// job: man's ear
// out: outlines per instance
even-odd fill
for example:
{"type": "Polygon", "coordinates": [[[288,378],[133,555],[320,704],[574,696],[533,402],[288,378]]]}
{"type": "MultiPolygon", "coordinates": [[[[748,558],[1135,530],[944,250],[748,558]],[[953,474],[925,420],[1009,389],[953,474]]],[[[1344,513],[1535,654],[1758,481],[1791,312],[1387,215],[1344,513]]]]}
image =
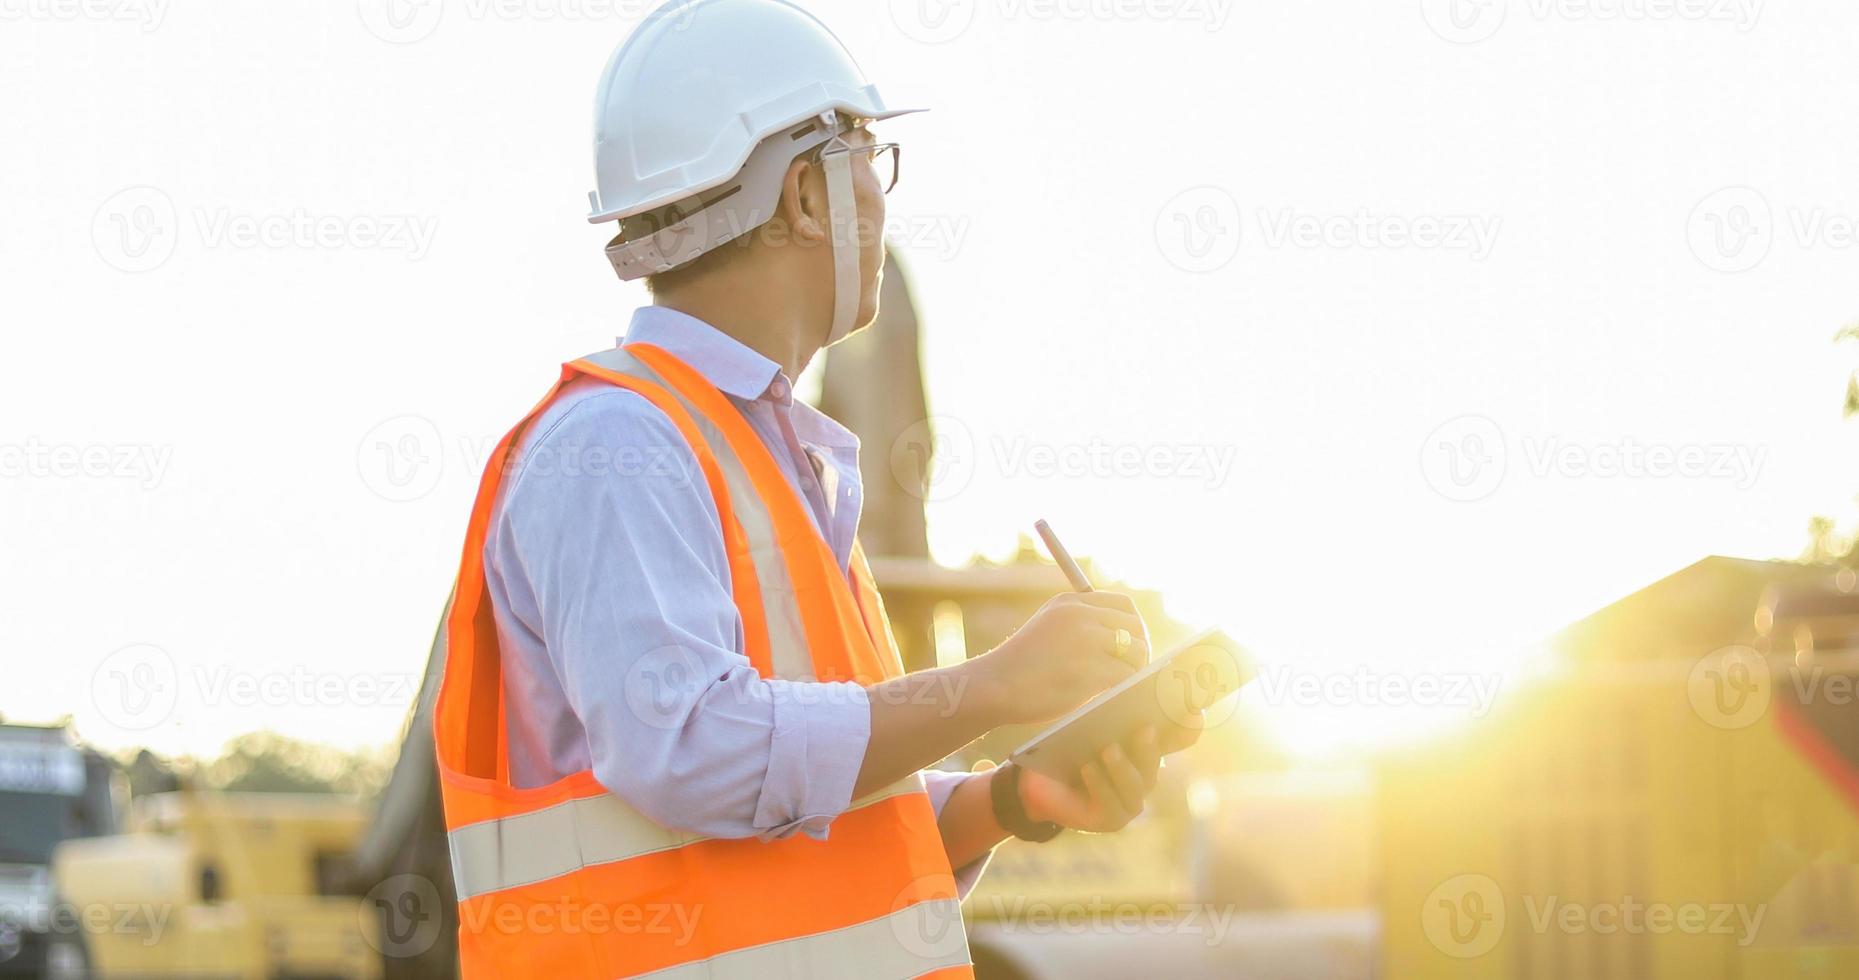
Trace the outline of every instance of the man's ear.
{"type": "Polygon", "coordinates": [[[804,156],[791,162],[784,175],[777,211],[795,238],[803,242],[816,243],[826,239],[828,202],[822,172],[804,156]]]}

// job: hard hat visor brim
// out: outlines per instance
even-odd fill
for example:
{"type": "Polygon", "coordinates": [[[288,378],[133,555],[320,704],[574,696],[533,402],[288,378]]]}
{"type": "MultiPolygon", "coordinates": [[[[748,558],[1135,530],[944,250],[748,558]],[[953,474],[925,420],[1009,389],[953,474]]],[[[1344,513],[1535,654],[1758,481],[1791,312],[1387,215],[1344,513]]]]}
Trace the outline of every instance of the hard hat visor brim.
{"type": "MultiPolygon", "coordinates": [[[[588,223],[595,224],[618,220],[655,210],[664,206],[723,185],[733,179],[747,159],[747,155],[735,168],[717,178],[687,187],[682,187],[627,206],[593,210],[587,217],[588,223]]],[[[828,108],[854,116],[863,123],[874,123],[906,115],[928,111],[927,108],[909,108],[869,110],[855,105],[841,105],[819,109],[822,113],[828,108]]],[[[817,113],[809,113],[772,129],[761,137],[765,139],[817,113]]],[[[750,146],[750,153],[760,140],[750,146]]]]}

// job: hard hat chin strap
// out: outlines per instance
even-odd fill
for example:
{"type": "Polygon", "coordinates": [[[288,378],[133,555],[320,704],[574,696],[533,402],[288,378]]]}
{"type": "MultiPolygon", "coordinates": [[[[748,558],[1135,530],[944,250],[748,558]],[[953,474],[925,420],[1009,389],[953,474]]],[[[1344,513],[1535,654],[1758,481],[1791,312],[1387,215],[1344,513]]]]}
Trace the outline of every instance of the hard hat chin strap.
{"type": "MultiPolygon", "coordinates": [[[[821,158],[825,171],[829,211],[828,217],[834,268],[834,300],[832,322],[826,341],[826,347],[845,339],[853,330],[859,310],[861,294],[861,249],[857,234],[857,209],[851,169],[851,152],[825,153],[821,158]]],[[[833,144],[843,143],[838,138],[833,144]]]]}

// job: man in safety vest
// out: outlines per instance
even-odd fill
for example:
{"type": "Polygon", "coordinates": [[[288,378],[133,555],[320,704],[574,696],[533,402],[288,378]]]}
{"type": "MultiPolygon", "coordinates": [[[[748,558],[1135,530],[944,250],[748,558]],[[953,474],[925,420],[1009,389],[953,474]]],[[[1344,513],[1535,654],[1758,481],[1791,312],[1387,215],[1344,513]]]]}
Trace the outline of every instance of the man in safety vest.
{"type": "Polygon", "coordinates": [[[621,346],[566,364],[554,389],[499,445],[479,487],[447,626],[446,669],[434,720],[460,919],[460,966],[465,977],[892,978],[971,975],[957,901],[1005,836],[1044,841],[1063,827],[1116,831],[1140,812],[1162,755],[1192,741],[1191,730],[1149,731],[1084,768],[1075,785],[1010,766],[966,775],[924,769],[996,726],[1052,720],[1126,676],[1148,656],[1145,628],[1128,597],[1103,592],[1057,596],[997,649],[959,665],[905,675],[856,535],[861,499],[855,436],[793,396],[792,382],[817,352],[872,321],[877,313],[885,194],[897,177],[898,146],[876,141],[868,125],[897,115],[824,25],[784,0],[701,0],[671,4],[645,19],[609,60],[597,91],[592,221],[621,223],[607,254],[623,279],[645,278],[656,303],[636,312],[621,346]]]}

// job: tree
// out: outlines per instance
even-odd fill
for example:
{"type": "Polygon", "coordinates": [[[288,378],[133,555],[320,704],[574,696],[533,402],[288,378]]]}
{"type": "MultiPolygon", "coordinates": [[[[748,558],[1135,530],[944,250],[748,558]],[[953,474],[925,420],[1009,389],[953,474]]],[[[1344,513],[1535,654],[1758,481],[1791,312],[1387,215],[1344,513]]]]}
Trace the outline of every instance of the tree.
{"type": "MultiPolygon", "coordinates": [[[[1809,524],[1809,543],[1803,554],[1803,560],[1814,562],[1839,561],[1852,558],[1859,543],[1859,535],[1841,535],[1833,518],[1818,515],[1811,518],[1809,524]]],[[[1849,374],[1843,408],[1843,417],[1850,418],[1859,414],[1859,368],[1849,374]]],[[[1859,320],[1854,320],[1836,333],[1834,343],[1850,340],[1859,341],[1859,320]]]]}
{"type": "Polygon", "coordinates": [[[227,791],[333,793],[372,796],[384,785],[390,768],[386,751],[380,749],[347,751],[301,741],[272,732],[262,731],[241,735],[228,742],[220,757],[200,768],[204,786],[227,791]]]}
{"type": "MultiPolygon", "coordinates": [[[[1859,413],[1859,370],[1855,370],[1849,377],[1844,406],[1844,416],[1849,418],[1859,413]]],[[[1836,334],[1835,341],[1852,340],[1859,341],[1859,320],[1855,320],[1836,334]]]]}

